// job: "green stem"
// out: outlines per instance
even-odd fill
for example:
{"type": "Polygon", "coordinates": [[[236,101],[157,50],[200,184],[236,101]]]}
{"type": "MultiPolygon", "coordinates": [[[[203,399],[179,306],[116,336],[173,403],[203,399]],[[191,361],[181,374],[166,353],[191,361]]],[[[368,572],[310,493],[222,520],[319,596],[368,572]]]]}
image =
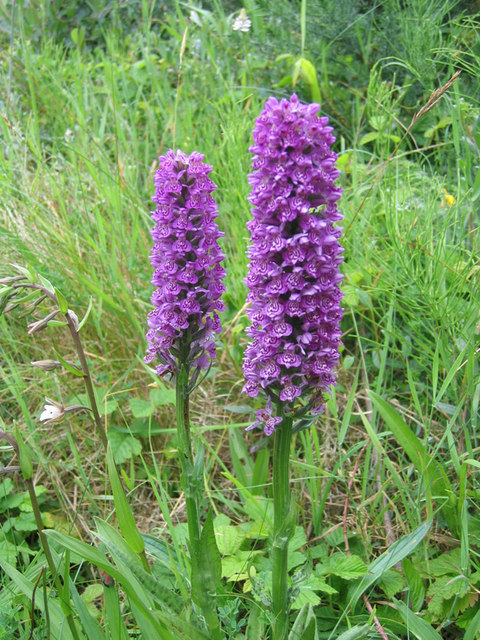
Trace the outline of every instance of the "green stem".
{"type": "Polygon", "coordinates": [[[272,557],[272,604],[274,619],[272,640],[284,640],[288,635],[288,545],[294,523],[292,521],[290,486],[289,458],[292,435],[292,418],[284,415],[283,406],[279,403],[279,415],[283,416],[283,421],[275,433],[273,464],[273,485],[274,523],[272,557]]]}
{"type": "MultiPolygon", "coordinates": [[[[189,416],[189,395],[188,388],[189,370],[187,365],[182,362],[176,381],[176,413],[179,455],[182,474],[182,486],[185,496],[192,568],[193,573],[193,564],[197,565],[199,556],[201,552],[200,546],[201,528],[199,514],[197,478],[194,478],[194,459],[191,440],[189,416]]],[[[207,598],[208,605],[202,606],[202,613],[212,640],[223,640],[223,636],[215,605],[207,598]]]]}
{"type": "Polygon", "coordinates": [[[176,413],[179,455],[182,474],[182,484],[185,494],[188,527],[190,544],[192,548],[192,553],[195,553],[199,543],[200,537],[200,524],[197,501],[196,488],[192,484],[193,458],[190,431],[189,418],[189,396],[187,388],[188,384],[188,366],[182,365],[176,380],[176,413]]]}
{"type": "Polygon", "coordinates": [[[67,312],[65,316],[78,356],[84,376],[84,381],[86,389],[90,402],[97,431],[102,441],[105,451],[107,450],[108,442],[106,433],[101,419],[99,413],[90,372],[82,344],[77,330],[73,322],[67,312]]]}

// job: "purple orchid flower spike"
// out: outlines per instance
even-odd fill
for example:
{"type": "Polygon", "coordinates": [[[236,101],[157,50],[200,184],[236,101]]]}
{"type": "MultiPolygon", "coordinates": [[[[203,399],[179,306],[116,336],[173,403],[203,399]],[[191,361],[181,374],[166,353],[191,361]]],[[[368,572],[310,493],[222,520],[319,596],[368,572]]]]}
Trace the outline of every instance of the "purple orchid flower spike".
{"type": "Polygon", "coordinates": [[[148,347],[145,362],[160,361],[156,369],[157,375],[178,374],[178,359],[184,361],[193,369],[207,369],[216,356],[215,335],[221,331],[221,323],[217,313],[225,308],[220,298],[225,289],[222,280],[226,272],[221,263],[225,257],[217,241],[224,234],[219,231],[215,220],[218,215],[217,205],[211,194],[217,187],[208,176],[213,167],[203,162],[204,156],[196,151],[188,155],[180,151],[176,153],[170,150],[159,159],[159,168],[155,175],[155,194],[153,198],[156,208],[151,214],[155,225],[151,233],[154,244],[150,258],[154,271],[152,283],[156,288],[152,296],[153,309],[148,316],[149,329],[147,333],[148,347]]]}
{"type": "MultiPolygon", "coordinates": [[[[302,105],[295,94],[288,100],[269,99],[257,120],[253,134],[254,144],[249,148],[253,156],[253,171],[249,176],[253,219],[247,223],[252,239],[247,253],[250,260],[248,274],[245,281],[249,290],[247,299],[251,306],[246,310],[252,325],[247,330],[250,341],[245,351],[243,367],[246,382],[242,390],[252,398],[262,390],[291,412],[300,397],[303,405],[314,414],[321,411],[325,393],[335,382],[335,367],[339,358],[341,308],[340,303],[342,296],[339,286],[342,276],[339,270],[343,249],[338,242],[342,229],[333,225],[343,218],[336,205],[342,191],[334,184],[339,173],[335,166],[337,156],[331,148],[335,140],[327,117],[318,117],[319,104],[302,105]]],[[[272,423],[257,411],[258,419],[268,425],[264,432],[273,433],[272,423]]]]}

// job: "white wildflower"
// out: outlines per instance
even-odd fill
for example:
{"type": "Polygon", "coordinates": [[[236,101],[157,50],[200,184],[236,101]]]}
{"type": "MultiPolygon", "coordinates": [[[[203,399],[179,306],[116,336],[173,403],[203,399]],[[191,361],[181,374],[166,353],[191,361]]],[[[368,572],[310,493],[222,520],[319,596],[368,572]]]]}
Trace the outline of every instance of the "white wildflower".
{"type": "Polygon", "coordinates": [[[239,13],[234,22],[231,28],[236,31],[248,32],[251,26],[251,21],[247,15],[245,8],[242,8],[239,13]]]}
{"type": "Polygon", "coordinates": [[[45,424],[49,424],[57,421],[63,418],[65,412],[64,407],[60,404],[48,398],[45,398],[45,405],[43,411],[38,419],[42,422],[45,422],[45,424]]]}

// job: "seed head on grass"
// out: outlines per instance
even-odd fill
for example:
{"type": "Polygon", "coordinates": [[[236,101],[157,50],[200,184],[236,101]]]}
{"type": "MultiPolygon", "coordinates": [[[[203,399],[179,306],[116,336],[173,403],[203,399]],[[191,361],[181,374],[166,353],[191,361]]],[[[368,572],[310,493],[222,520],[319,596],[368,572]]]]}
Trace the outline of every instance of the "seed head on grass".
{"type": "Polygon", "coordinates": [[[148,364],[157,359],[161,362],[156,369],[158,375],[175,374],[180,364],[184,363],[197,370],[206,369],[216,356],[214,335],[222,330],[217,311],[223,311],[224,306],[220,298],[225,288],[222,282],[225,272],[221,264],[224,257],[217,240],[223,235],[219,230],[215,221],[218,214],[216,203],[211,194],[217,187],[208,176],[212,168],[203,162],[203,155],[197,152],[187,155],[179,150],[176,154],[170,149],[165,156],[159,157],[159,168],[155,175],[155,194],[153,198],[157,208],[151,213],[155,225],[151,233],[155,244],[150,257],[154,271],[152,283],[156,288],[152,296],[153,309],[148,316],[148,349],[145,359],[148,364]]]}
{"type": "MultiPolygon", "coordinates": [[[[339,270],[343,250],[339,243],[341,230],[333,224],[342,218],[336,206],[342,191],[333,184],[339,173],[335,166],[337,155],[330,149],[335,140],[327,117],[317,117],[318,104],[302,105],[294,94],[290,100],[270,98],[256,122],[253,134],[253,171],[249,176],[253,220],[247,223],[252,237],[248,252],[250,261],[246,283],[249,290],[247,300],[251,303],[247,312],[252,325],[246,330],[251,340],[245,352],[243,367],[246,381],[244,392],[254,398],[262,388],[269,398],[292,406],[296,398],[301,397],[308,401],[309,411],[318,412],[322,410],[325,392],[335,381],[334,368],[339,358],[341,308],[340,303],[342,296],[339,286],[342,276],[339,270]]],[[[264,432],[269,435],[273,434],[270,403],[253,425],[265,423],[264,432]]]]}

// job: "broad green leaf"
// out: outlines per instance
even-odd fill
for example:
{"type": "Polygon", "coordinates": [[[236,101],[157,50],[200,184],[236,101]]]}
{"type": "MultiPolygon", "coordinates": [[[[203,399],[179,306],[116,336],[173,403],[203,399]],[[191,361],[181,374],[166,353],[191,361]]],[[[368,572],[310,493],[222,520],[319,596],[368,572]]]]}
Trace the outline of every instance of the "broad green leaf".
{"type": "Polygon", "coordinates": [[[151,598],[155,599],[161,606],[172,612],[176,612],[180,611],[183,605],[180,597],[166,587],[155,577],[144,569],[137,554],[131,548],[118,532],[107,523],[99,519],[96,519],[97,529],[99,538],[105,545],[124,575],[127,574],[130,581],[138,586],[152,606],[151,598]]]}
{"type": "Polygon", "coordinates": [[[253,601],[251,605],[252,607],[249,614],[246,632],[246,640],[257,640],[264,637],[264,631],[263,612],[262,608],[253,601]]]}
{"type": "Polygon", "coordinates": [[[359,142],[359,146],[362,146],[377,139],[379,136],[378,132],[374,131],[368,133],[363,136],[362,137],[359,142]]]}
{"type": "Polygon", "coordinates": [[[394,599],[396,607],[404,621],[410,635],[412,635],[419,640],[442,640],[442,636],[429,624],[422,618],[418,616],[408,608],[406,604],[398,600],[394,599]]]}
{"type": "Polygon", "coordinates": [[[114,499],[115,509],[118,524],[126,542],[135,553],[143,553],[145,544],[137,528],[134,517],[118,475],[110,443],[107,450],[107,462],[109,477],[114,499]]]}
{"type": "Polygon", "coordinates": [[[367,566],[360,557],[339,552],[333,554],[325,561],[317,565],[316,573],[320,575],[335,575],[347,580],[353,580],[365,575],[367,572],[367,566]]]}

